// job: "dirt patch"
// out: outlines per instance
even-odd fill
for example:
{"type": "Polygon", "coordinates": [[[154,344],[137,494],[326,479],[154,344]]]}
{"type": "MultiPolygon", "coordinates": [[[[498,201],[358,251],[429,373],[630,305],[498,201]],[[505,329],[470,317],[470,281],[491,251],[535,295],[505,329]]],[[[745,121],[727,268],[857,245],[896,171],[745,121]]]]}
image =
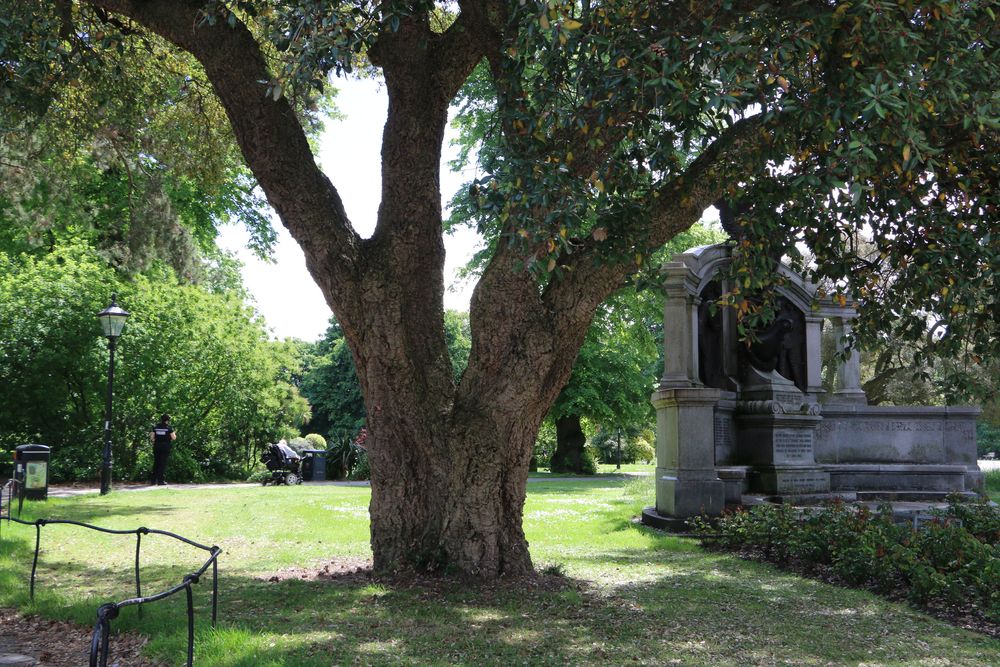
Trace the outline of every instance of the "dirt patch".
{"type": "Polygon", "coordinates": [[[353,581],[368,581],[372,579],[372,563],[370,559],[344,557],[332,560],[317,568],[288,568],[260,576],[258,579],[270,582],[279,582],[294,579],[310,581],[322,580],[353,581]]]}
{"type": "MultiPolygon", "coordinates": [[[[56,621],[35,616],[24,616],[12,609],[0,608],[0,626],[3,630],[3,636],[0,640],[0,653],[5,652],[23,654],[35,658],[38,665],[57,667],[77,667],[88,663],[93,628],[64,621],[56,621]]],[[[166,667],[162,664],[141,655],[142,650],[148,642],[148,638],[132,633],[111,634],[109,664],[124,667],[166,667]]]]}
{"type": "Polygon", "coordinates": [[[279,582],[295,579],[309,581],[327,581],[338,584],[350,585],[381,584],[394,589],[414,591],[423,598],[429,599],[457,590],[475,589],[477,594],[485,596],[515,590],[520,594],[569,590],[584,591],[586,584],[558,573],[543,571],[515,577],[506,577],[493,581],[487,581],[437,572],[405,572],[382,574],[374,573],[371,559],[345,557],[334,559],[312,568],[289,568],[257,577],[262,581],[279,582]]]}

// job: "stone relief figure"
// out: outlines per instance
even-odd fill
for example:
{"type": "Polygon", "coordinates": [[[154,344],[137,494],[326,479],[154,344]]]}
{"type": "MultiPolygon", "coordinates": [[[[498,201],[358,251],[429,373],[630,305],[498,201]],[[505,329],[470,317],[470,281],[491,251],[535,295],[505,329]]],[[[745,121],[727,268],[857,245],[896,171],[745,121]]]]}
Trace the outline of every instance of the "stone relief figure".
{"type": "Polygon", "coordinates": [[[765,374],[776,371],[781,376],[791,381],[802,391],[806,391],[805,356],[804,352],[805,340],[805,323],[803,314],[788,300],[779,296],[776,302],[777,312],[774,321],[765,329],[758,333],[758,339],[745,348],[744,361],[755,369],[765,374]]]}
{"type": "Polygon", "coordinates": [[[756,339],[746,349],[747,360],[753,368],[765,374],[770,373],[777,370],[783,350],[784,337],[792,330],[793,324],[789,319],[779,316],[765,329],[759,332],[756,339]]]}
{"type": "Polygon", "coordinates": [[[791,327],[782,340],[781,349],[776,370],[781,375],[790,380],[803,392],[808,392],[808,384],[806,370],[806,345],[805,322],[804,314],[787,299],[779,296],[779,317],[787,320],[791,323],[791,327]]]}
{"type": "Polygon", "coordinates": [[[700,293],[701,302],[698,307],[698,348],[699,378],[706,386],[727,391],[736,391],[736,384],[725,374],[724,363],[724,346],[729,343],[724,340],[723,323],[723,313],[721,308],[716,308],[713,314],[711,305],[721,297],[722,289],[719,281],[713,280],[700,293]]]}

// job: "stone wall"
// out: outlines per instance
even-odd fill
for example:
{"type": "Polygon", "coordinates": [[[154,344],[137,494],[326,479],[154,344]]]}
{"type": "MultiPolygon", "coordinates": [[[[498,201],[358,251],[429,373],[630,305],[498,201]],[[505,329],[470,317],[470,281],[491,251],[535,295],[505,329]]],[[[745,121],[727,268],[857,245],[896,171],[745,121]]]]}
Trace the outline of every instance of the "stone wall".
{"type": "Polygon", "coordinates": [[[978,471],[977,461],[975,420],[980,411],[973,407],[896,407],[825,404],[822,410],[823,419],[815,434],[814,448],[816,461],[832,471],[834,488],[889,488],[893,486],[914,489],[937,474],[960,486],[942,490],[970,490],[982,487],[982,473],[978,471]]]}

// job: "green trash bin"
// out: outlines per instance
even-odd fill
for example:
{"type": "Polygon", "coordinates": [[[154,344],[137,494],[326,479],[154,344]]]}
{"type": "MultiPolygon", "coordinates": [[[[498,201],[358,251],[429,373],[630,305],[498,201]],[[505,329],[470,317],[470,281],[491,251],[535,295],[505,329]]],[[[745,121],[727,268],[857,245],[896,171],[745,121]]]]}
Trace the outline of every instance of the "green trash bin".
{"type": "Polygon", "coordinates": [[[46,500],[48,491],[50,447],[45,445],[35,444],[27,444],[16,447],[15,452],[15,477],[23,486],[23,498],[31,500],[46,500]]]}

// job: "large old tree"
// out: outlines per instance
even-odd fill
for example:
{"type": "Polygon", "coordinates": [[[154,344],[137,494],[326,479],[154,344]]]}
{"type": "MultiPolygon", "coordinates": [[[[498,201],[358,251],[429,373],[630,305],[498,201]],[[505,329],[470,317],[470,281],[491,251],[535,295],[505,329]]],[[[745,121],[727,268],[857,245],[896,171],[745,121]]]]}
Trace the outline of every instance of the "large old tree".
{"type": "Polygon", "coordinates": [[[5,104],[14,105],[71,83],[75,69],[96,54],[110,66],[120,46],[162,39],[197,59],[226,113],[245,160],[281,220],[304,250],[309,269],[336,315],[356,360],[368,415],[372,474],[371,539],[377,568],[448,566],[484,577],[528,572],[532,566],[521,524],[529,457],[538,426],[568,377],[596,307],[645,267],[644,258],[719,202],[738,228],[739,289],[725,296],[750,325],[768,314],[745,295],[767,283],[777,250],[797,255],[795,240],[808,245],[840,298],[858,297],[867,310],[861,333],[891,326],[919,338],[932,320],[945,320],[947,333],[930,342],[973,362],[991,351],[997,340],[1000,233],[997,222],[998,101],[997,2],[762,1],[500,0],[345,2],[259,0],[64,0],[37,4],[29,21],[21,2],[4,25],[25,37],[0,55],[5,104]],[[442,311],[444,253],[439,166],[449,104],[481,61],[495,106],[496,151],[482,159],[486,176],[470,188],[470,203],[479,222],[500,232],[471,303],[472,349],[465,373],[456,382],[446,344],[442,311]],[[375,233],[365,240],[354,231],[335,186],[317,167],[301,120],[309,98],[332,74],[358,68],[378,72],[388,89],[389,107],[382,142],[382,196],[375,233]],[[875,254],[856,254],[862,233],[875,243],[875,254]],[[867,308],[875,296],[884,308],[867,308]]]}

